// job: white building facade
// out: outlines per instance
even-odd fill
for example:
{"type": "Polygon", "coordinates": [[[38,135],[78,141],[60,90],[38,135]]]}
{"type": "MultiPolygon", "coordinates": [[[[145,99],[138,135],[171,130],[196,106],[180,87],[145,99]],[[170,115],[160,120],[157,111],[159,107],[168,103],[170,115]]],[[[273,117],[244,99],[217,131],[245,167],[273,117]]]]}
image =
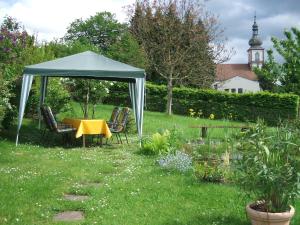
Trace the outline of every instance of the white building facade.
{"type": "Polygon", "coordinates": [[[257,92],[261,90],[259,84],[259,82],[257,81],[250,80],[240,76],[236,76],[234,77],[224,81],[216,82],[214,84],[214,88],[218,90],[223,91],[234,93],[242,93],[257,92]]]}
{"type": "Polygon", "coordinates": [[[258,26],[256,22],[256,15],[254,21],[252,28],[252,36],[249,42],[250,47],[247,51],[248,55],[248,64],[218,64],[216,71],[216,79],[212,86],[215,90],[225,91],[233,93],[239,93],[256,92],[261,91],[259,84],[258,79],[256,75],[253,71],[255,67],[261,68],[264,63],[264,49],[262,46],[262,42],[258,35],[258,26]]]}

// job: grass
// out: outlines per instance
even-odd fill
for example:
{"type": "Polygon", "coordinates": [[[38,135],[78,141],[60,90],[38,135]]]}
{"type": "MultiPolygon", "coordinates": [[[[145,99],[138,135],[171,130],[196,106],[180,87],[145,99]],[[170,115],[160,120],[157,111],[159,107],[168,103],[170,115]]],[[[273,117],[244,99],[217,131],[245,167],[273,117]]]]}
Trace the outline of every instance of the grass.
{"type": "MultiPolygon", "coordinates": [[[[52,224],[67,224],[65,223],[53,222],[53,215],[59,212],[67,210],[83,210],[86,218],[83,222],[66,223],[69,224],[126,224],[183,225],[187,224],[218,225],[245,225],[249,224],[245,214],[244,206],[250,200],[243,196],[235,186],[205,183],[198,183],[192,174],[182,174],[163,171],[156,164],[157,157],[148,157],[137,154],[138,144],[106,146],[102,148],[94,147],[83,149],[79,147],[71,148],[62,148],[58,138],[49,141],[50,145],[41,140],[35,123],[26,119],[21,134],[21,145],[16,148],[14,144],[14,130],[6,133],[0,140],[0,224],[23,224],[27,225],[52,224]],[[90,199],[83,202],[70,202],[63,199],[63,195],[67,193],[74,193],[90,195],[90,199]],[[88,183],[99,183],[100,187],[91,185],[88,183]]],[[[196,120],[192,118],[177,116],[167,117],[162,113],[145,112],[144,133],[149,135],[161,128],[172,128],[174,124],[183,131],[185,138],[198,138],[198,130],[187,128],[194,123],[224,123],[224,121],[196,120]]],[[[113,106],[102,106],[97,109],[97,118],[108,118],[113,106]]],[[[212,131],[211,136],[215,138],[224,136],[225,131],[220,129],[212,131]]],[[[60,118],[67,116],[79,116],[77,105],[71,114],[60,115],[60,118]]],[[[297,213],[292,224],[295,225],[300,223],[300,217],[297,213]]],[[[300,210],[300,203],[296,202],[296,211],[300,210]]],[[[136,135],[132,134],[132,141],[136,135]]]]}

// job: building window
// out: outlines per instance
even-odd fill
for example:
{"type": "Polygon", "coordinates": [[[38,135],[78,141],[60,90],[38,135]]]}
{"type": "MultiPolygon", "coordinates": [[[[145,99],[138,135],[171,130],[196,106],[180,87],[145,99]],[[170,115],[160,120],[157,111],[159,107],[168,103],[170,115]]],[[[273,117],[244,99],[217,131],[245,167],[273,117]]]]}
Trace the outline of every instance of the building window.
{"type": "Polygon", "coordinates": [[[238,88],[238,93],[243,93],[243,89],[242,88],[238,88]]]}
{"type": "Polygon", "coordinates": [[[225,92],[229,92],[229,89],[224,89],[225,92]]]}
{"type": "Polygon", "coordinates": [[[255,54],[255,61],[258,62],[259,62],[259,57],[260,59],[259,54],[257,51],[255,54]]]}
{"type": "Polygon", "coordinates": [[[231,93],[236,93],[236,89],[234,87],[232,90],[231,88],[231,93]]]}

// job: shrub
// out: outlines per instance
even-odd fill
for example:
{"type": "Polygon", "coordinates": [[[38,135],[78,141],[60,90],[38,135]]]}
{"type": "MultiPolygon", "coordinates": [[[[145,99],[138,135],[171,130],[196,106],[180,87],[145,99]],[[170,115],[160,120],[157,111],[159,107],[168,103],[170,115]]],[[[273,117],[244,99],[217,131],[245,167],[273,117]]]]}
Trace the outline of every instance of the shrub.
{"type": "Polygon", "coordinates": [[[151,138],[145,139],[142,144],[142,147],[141,152],[144,154],[148,155],[152,155],[165,154],[170,152],[174,152],[178,149],[180,149],[183,142],[182,133],[177,130],[175,126],[171,131],[167,130],[165,130],[158,132],[154,133],[151,138]]]}
{"type": "Polygon", "coordinates": [[[192,168],[192,160],[190,156],[180,151],[176,151],[175,154],[173,153],[168,154],[167,156],[163,157],[160,159],[158,161],[159,166],[163,168],[163,169],[170,170],[178,171],[184,173],[190,171],[192,168]]]}
{"type": "Polygon", "coordinates": [[[218,182],[216,183],[223,182],[228,182],[231,178],[231,172],[229,154],[228,152],[225,152],[222,157],[216,157],[215,155],[210,158],[206,158],[205,160],[199,161],[196,163],[195,168],[195,174],[196,178],[202,181],[209,182],[218,182]]]}
{"type": "Polygon", "coordinates": [[[167,130],[162,133],[163,134],[156,132],[158,133],[154,133],[151,138],[147,140],[147,139],[142,143],[142,147],[141,152],[147,155],[152,155],[163,154],[169,152],[170,148],[169,147],[169,136],[170,134],[168,130],[167,130]]]}
{"type": "Polygon", "coordinates": [[[236,161],[236,170],[237,184],[248,193],[254,196],[256,201],[261,201],[262,205],[261,204],[262,211],[269,212],[284,212],[289,210],[289,205],[294,203],[295,199],[300,195],[300,183],[299,162],[295,154],[299,154],[299,146],[293,142],[299,138],[299,137],[287,126],[282,126],[275,129],[277,130],[267,130],[266,126],[261,122],[259,122],[254,129],[247,131],[240,144],[241,159],[236,161]]]}
{"type": "MultiPolygon", "coordinates": [[[[280,119],[297,119],[299,103],[299,96],[291,94],[276,94],[265,92],[238,94],[223,92],[212,90],[205,90],[193,88],[179,88],[177,87],[173,89],[173,110],[175,114],[187,115],[191,108],[196,112],[201,112],[201,116],[207,118],[212,114],[216,119],[229,118],[233,120],[244,121],[250,121],[255,122],[259,118],[263,119],[269,124],[277,124],[280,119]]],[[[145,109],[152,111],[165,111],[166,99],[167,92],[165,86],[148,83],[146,85],[146,100],[145,109]]],[[[128,93],[128,84],[119,83],[112,88],[110,94],[105,100],[106,103],[117,105],[131,105],[128,93]]]]}

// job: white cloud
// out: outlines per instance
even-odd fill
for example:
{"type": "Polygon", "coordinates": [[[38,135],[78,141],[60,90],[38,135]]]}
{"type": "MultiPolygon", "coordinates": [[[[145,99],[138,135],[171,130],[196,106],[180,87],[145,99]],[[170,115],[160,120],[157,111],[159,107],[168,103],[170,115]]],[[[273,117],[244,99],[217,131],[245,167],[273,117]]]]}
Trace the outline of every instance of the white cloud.
{"type": "Polygon", "coordinates": [[[0,17],[1,19],[6,15],[12,16],[22,23],[30,33],[37,34],[39,40],[51,40],[54,38],[61,38],[66,32],[67,28],[71,22],[78,18],[82,18],[84,19],[96,14],[96,12],[109,11],[116,14],[116,18],[120,21],[124,22],[126,18],[126,13],[123,7],[130,4],[134,3],[134,0],[57,0],[20,0],[11,4],[5,3],[4,1],[0,0],[0,17]]]}

